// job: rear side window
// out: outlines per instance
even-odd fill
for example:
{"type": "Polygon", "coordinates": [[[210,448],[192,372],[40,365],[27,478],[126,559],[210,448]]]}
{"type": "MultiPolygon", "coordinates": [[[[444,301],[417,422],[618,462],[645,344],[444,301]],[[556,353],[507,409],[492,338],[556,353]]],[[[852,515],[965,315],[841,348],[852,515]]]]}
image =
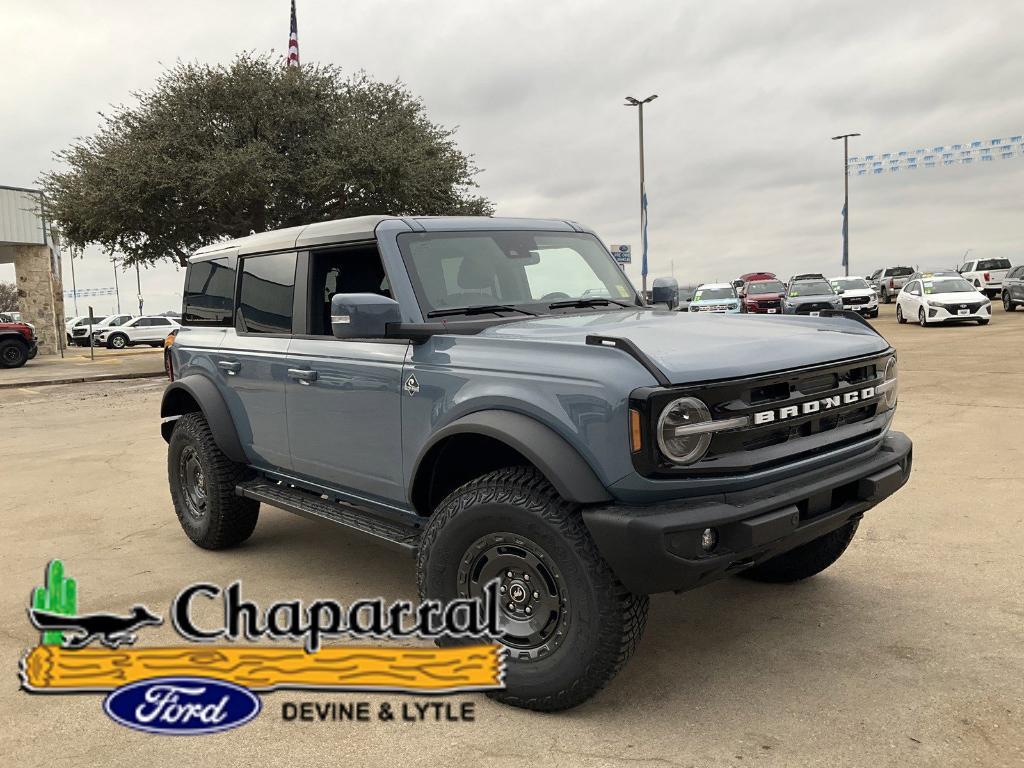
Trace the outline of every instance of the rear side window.
{"type": "Polygon", "coordinates": [[[979,261],[977,267],[978,270],[996,270],[1009,269],[1011,265],[1008,259],[988,259],[979,261]]]}
{"type": "Polygon", "coordinates": [[[296,256],[294,252],[250,257],[242,259],[237,325],[241,330],[252,333],[265,333],[288,334],[292,333],[293,310],[296,256]]]}
{"type": "Polygon", "coordinates": [[[182,323],[186,325],[231,326],[236,270],[236,258],[232,256],[213,259],[190,264],[186,275],[182,317],[182,323]]]}
{"type": "Polygon", "coordinates": [[[898,277],[909,276],[913,274],[914,270],[909,267],[895,267],[886,270],[885,276],[898,277]]]}

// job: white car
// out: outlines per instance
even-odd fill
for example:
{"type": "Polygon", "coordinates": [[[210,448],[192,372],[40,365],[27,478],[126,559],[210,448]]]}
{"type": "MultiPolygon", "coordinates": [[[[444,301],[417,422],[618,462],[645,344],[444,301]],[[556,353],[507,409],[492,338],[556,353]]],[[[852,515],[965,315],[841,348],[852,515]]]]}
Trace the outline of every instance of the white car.
{"type": "Polygon", "coordinates": [[[957,272],[978,290],[985,294],[990,298],[1001,295],[1002,282],[1007,272],[1012,266],[1011,262],[1004,258],[996,258],[992,259],[980,259],[969,261],[957,268],[957,272]]]}
{"type": "Polygon", "coordinates": [[[925,272],[921,277],[909,281],[900,292],[897,298],[896,316],[899,323],[915,320],[923,326],[964,321],[974,321],[981,325],[987,325],[991,318],[991,301],[962,277],[934,276],[925,272]]]}
{"type": "Polygon", "coordinates": [[[162,316],[144,316],[134,318],[119,326],[102,330],[96,337],[97,344],[101,344],[113,349],[120,349],[137,344],[147,344],[153,346],[162,346],[165,339],[172,331],[180,327],[179,323],[173,319],[162,316]]]}
{"type": "MultiPolygon", "coordinates": [[[[75,316],[65,324],[67,345],[89,346],[89,332],[90,320],[89,316],[75,316]]],[[[92,327],[94,329],[103,321],[108,317],[104,315],[97,315],[92,318],[92,327]]]]}
{"type": "Polygon", "coordinates": [[[829,277],[829,282],[836,293],[840,295],[843,303],[843,309],[857,312],[865,317],[877,318],[879,313],[878,302],[878,295],[864,278],[848,276],[829,277]]]}
{"type": "MultiPolygon", "coordinates": [[[[110,327],[121,325],[131,319],[133,315],[127,314],[120,314],[103,317],[94,317],[94,323],[91,325],[94,338],[102,331],[110,327]]],[[[89,325],[88,318],[84,318],[77,324],[70,329],[70,342],[79,346],[89,346],[89,325]]]]}

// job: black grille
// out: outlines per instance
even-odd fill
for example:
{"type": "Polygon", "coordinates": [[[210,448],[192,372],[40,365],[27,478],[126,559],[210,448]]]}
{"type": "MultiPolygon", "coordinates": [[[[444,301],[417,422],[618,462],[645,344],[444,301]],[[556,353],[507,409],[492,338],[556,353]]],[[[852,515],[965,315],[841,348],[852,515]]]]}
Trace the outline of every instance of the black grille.
{"type": "Polygon", "coordinates": [[[823,450],[833,450],[842,444],[866,439],[880,433],[877,423],[879,396],[867,401],[826,405],[822,401],[869,387],[881,381],[891,350],[882,355],[753,378],[677,388],[642,390],[637,393],[649,392],[648,398],[634,398],[630,405],[646,412],[653,439],[661,411],[670,400],[686,395],[697,397],[707,404],[715,421],[771,411],[775,417],[771,422],[715,433],[704,459],[688,467],[679,467],[662,459],[652,439],[646,442],[650,450],[633,455],[639,472],[648,476],[673,477],[700,475],[726,475],[784,464],[823,450]],[[802,407],[799,414],[783,419],[780,410],[792,406],[802,407]],[[802,405],[809,402],[819,402],[819,410],[803,414],[802,405]],[[835,439],[817,437],[841,428],[847,428],[835,439]]]}
{"type": "Polygon", "coordinates": [[[870,302],[870,298],[865,296],[866,297],[855,297],[843,298],[844,305],[855,305],[866,304],[870,302]]]}
{"type": "Polygon", "coordinates": [[[756,300],[756,302],[752,302],[753,306],[754,307],[759,310],[770,309],[768,308],[780,309],[782,303],[778,300],[756,300]]]}
{"type": "Polygon", "coordinates": [[[798,306],[796,310],[796,314],[801,315],[805,315],[814,312],[818,312],[832,309],[833,307],[829,302],[816,302],[814,303],[809,303],[798,306]]]}
{"type": "Polygon", "coordinates": [[[959,310],[964,309],[968,309],[972,314],[978,311],[982,305],[980,302],[970,303],[966,302],[964,303],[951,303],[943,305],[947,312],[954,315],[957,315],[959,310]]]}

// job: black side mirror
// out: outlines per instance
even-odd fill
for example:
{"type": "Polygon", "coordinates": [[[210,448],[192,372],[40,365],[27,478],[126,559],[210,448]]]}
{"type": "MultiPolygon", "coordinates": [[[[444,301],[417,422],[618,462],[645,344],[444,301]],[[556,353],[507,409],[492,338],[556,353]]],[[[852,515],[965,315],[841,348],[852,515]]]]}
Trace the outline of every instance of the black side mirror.
{"type": "Polygon", "coordinates": [[[401,323],[400,306],[397,301],[377,294],[361,293],[337,294],[331,299],[331,324],[333,335],[338,338],[386,338],[388,323],[401,323]]]}

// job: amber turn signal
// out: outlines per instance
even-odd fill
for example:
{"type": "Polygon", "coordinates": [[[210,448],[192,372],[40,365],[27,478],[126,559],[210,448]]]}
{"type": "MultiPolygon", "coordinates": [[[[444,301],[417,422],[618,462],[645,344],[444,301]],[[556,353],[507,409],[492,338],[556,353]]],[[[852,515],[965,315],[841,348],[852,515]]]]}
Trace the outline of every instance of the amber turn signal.
{"type": "Polygon", "coordinates": [[[634,453],[639,452],[642,448],[641,415],[639,411],[635,409],[630,409],[630,433],[631,451],[634,453]]]}

